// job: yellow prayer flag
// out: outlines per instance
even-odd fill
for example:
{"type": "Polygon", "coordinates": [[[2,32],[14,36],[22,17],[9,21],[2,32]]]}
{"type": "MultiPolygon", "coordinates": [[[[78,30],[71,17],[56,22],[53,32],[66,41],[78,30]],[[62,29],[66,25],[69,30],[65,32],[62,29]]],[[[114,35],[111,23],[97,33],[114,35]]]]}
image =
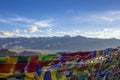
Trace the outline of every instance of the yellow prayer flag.
{"type": "Polygon", "coordinates": [[[34,72],[32,73],[25,73],[25,75],[24,80],[33,80],[35,75],[34,76],[34,72]]]}
{"type": "Polygon", "coordinates": [[[8,78],[8,76],[9,76],[13,73],[0,73],[0,78],[8,78]]]}
{"type": "Polygon", "coordinates": [[[67,80],[66,76],[64,75],[62,75],[60,80],[67,80]]]}
{"type": "Polygon", "coordinates": [[[11,62],[16,63],[17,61],[17,57],[8,57],[8,62],[11,62]]]}
{"type": "Polygon", "coordinates": [[[57,70],[52,70],[50,71],[51,73],[52,80],[57,80],[56,76],[57,70]]]}
{"type": "Polygon", "coordinates": [[[96,52],[96,56],[99,56],[100,55],[100,51],[98,49],[96,52]]]}

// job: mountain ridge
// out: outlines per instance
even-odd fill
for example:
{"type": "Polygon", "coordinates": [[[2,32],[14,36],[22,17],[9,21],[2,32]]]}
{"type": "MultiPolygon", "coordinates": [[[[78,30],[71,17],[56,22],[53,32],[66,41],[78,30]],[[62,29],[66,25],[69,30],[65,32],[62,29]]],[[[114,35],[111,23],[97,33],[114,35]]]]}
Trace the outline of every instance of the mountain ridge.
{"type": "Polygon", "coordinates": [[[77,51],[82,50],[92,50],[103,49],[112,47],[112,48],[116,47],[120,45],[120,40],[118,39],[113,38],[107,39],[93,38],[89,38],[81,36],[69,37],[71,36],[65,35],[67,36],[59,37],[55,37],[57,36],[51,37],[35,37],[27,38],[23,37],[13,38],[0,38],[0,48],[15,49],[34,49],[49,50],[73,50],[77,51]]]}

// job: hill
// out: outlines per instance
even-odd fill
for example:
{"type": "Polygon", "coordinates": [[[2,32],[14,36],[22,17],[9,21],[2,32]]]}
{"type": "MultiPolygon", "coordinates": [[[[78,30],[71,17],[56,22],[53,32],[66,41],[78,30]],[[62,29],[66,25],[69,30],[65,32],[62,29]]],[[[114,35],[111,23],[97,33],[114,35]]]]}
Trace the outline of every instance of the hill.
{"type": "Polygon", "coordinates": [[[11,51],[7,49],[1,49],[0,52],[0,56],[16,56],[19,55],[15,52],[11,51]]]}

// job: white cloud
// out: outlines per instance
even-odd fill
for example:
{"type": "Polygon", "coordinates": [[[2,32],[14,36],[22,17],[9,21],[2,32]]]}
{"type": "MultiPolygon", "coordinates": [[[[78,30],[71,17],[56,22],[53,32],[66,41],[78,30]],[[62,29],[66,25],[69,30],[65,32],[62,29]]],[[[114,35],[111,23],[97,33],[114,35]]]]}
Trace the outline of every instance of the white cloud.
{"type": "Polygon", "coordinates": [[[95,31],[89,32],[91,31],[87,32],[81,33],[82,36],[84,36],[92,38],[115,38],[120,39],[119,33],[120,35],[120,30],[108,29],[104,28],[106,29],[97,30],[99,31],[95,31]]]}
{"type": "Polygon", "coordinates": [[[63,36],[68,35],[73,36],[80,35],[80,30],[76,29],[78,30],[66,31],[56,31],[48,32],[48,36],[63,36]]]}
{"type": "Polygon", "coordinates": [[[31,27],[30,27],[26,30],[25,31],[29,33],[32,33],[40,31],[38,28],[39,27],[33,26],[31,27]]]}
{"type": "Polygon", "coordinates": [[[104,12],[94,12],[83,14],[77,15],[73,17],[73,20],[74,24],[77,24],[83,27],[86,27],[84,28],[84,32],[82,31],[80,35],[88,37],[97,38],[116,38],[120,39],[120,35],[119,37],[120,31],[120,27],[119,29],[120,25],[119,23],[120,21],[120,11],[106,11],[104,12]],[[88,30],[87,32],[85,29],[85,28],[88,30]],[[89,28],[90,26],[90,30],[89,32],[89,28]]]}
{"type": "Polygon", "coordinates": [[[101,29],[101,31],[106,31],[104,32],[112,31],[112,29],[108,28],[103,28],[105,29],[101,29]]]}
{"type": "Polygon", "coordinates": [[[104,28],[105,29],[90,31],[82,32],[78,29],[77,29],[70,31],[53,31],[52,28],[47,29],[49,30],[43,31],[39,30],[37,27],[33,26],[33,27],[28,28],[28,31],[27,29],[25,30],[20,30],[16,29],[16,30],[9,32],[11,31],[1,31],[0,33],[0,37],[19,37],[17,36],[21,37],[19,36],[24,37],[34,37],[32,36],[36,37],[45,36],[43,37],[47,36],[45,37],[60,36],[69,35],[73,37],[74,36],[78,36],[79,35],[92,38],[115,38],[120,39],[119,33],[120,35],[120,30],[118,29],[104,28]],[[40,34],[38,35],[36,35],[32,33],[37,32],[40,34]],[[30,33],[32,34],[29,34],[30,33]]]}
{"type": "Polygon", "coordinates": [[[35,21],[34,24],[35,25],[39,27],[51,27],[52,25],[53,20],[44,20],[40,21],[35,21]]]}
{"type": "Polygon", "coordinates": [[[48,32],[52,32],[52,28],[48,28],[47,31],[48,32]]]}
{"type": "Polygon", "coordinates": [[[38,33],[42,32],[42,28],[44,31],[48,30],[46,31],[50,31],[53,29],[51,28],[53,25],[53,19],[45,19],[41,20],[33,19],[25,17],[18,16],[16,17],[6,18],[2,19],[4,18],[0,18],[0,23],[4,23],[5,25],[8,24],[10,24],[8,25],[13,27],[13,28],[17,27],[17,29],[11,31],[7,30],[3,31],[1,30],[0,36],[5,37],[20,36],[22,34],[27,34],[28,37],[29,33],[31,33],[31,34],[36,32],[40,32],[38,33]]]}
{"type": "Polygon", "coordinates": [[[11,37],[16,33],[5,31],[1,31],[0,33],[0,37],[11,37]]]}
{"type": "Polygon", "coordinates": [[[29,27],[35,26],[40,28],[44,28],[44,27],[46,28],[46,27],[50,27],[53,26],[53,19],[40,19],[39,21],[38,19],[31,19],[31,18],[27,18],[27,17],[21,17],[21,16],[17,16],[17,17],[10,17],[10,18],[0,18],[0,23],[4,23],[4,24],[10,24],[10,25],[15,27],[17,25],[18,26],[26,27],[26,26],[30,25],[29,27]],[[31,25],[33,25],[31,26],[31,25]]]}
{"type": "Polygon", "coordinates": [[[84,14],[78,15],[74,17],[73,16],[73,21],[77,23],[85,23],[89,25],[92,24],[92,25],[97,24],[102,24],[106,25],[116,23],[120,21],[120,11],[105,11],[107,12],[102,12],[94,13],[84,14]]]}
{"type": "Polygon", "coordinates": [[[23,23],[24,26],[29,25],[30,25],[34,26],[32,25],[43,28],[46,27],[51,27],[52,25],[53,20],[51,19],[41,20],[37,20],[25,17],[22,17],[18,16],[20,17],[8,18],[9,21],[17,22],[15,23],[21,24],[23,24],[19,22],[23,22],[24,24],[23,23]]]}
{"type": "Polygon", "coordinates": [[[12,24],[15,23],[7,19],[4,19],[0,18],[0,23],[8,24],[12,24]]]}
{"type": "MultiPolygon", "coordinates": [[[[72,22],[71,20],[65,22],[64,20],[63,23],[64,24],[59,24],[63,22],[61,21],[60,23],[58,19],[58,21],[57,24],[55,22],[53,19],[45,19],[41,20],[33,19],[25,17],[15,17],[11,18],[1,19],[0,20],[1,23],[16,24],[20,27],[19,28],[10,32],[11,31],[2,31],[0,32],[0,36],[7,36],[5,37],[12,36],[27,36],[27,37],[32,35],[35,36],[62,36],[66,35],[75,36],[80,35],[88,37],[97,38],[116,38],[120,39],[119,35],[120,33],[120,28],[119,28],[118,27],[120,26],[119,21],[120,23],[120,11],[105,11],[107,12],[92,13],[82,14],[73,16],[72,14],[71,18],[72,16],[72,22]],[[80,27],[74,26],[78,28],[79,29],[75,29],[72,26],[72,28],[70,27],[69,29],[69,26],[67,31],[65,27],[65,29],[66,30],[58,30],[61,28],[53,29],[55,28],[51,26],[55,26],[54,24],[58,25],[67,25],[68,23],[68,26],[71,25],[79,25],[84,27],[80,27]],[[90,29],[90,32],[89,29],[88,25],[92,26],[93,29],[90,29]],[[36,35],[36,33],[40,34],[41,35],[36,35]],[[24,26],[22,27],[22,29],[20,25],[24,26]],[[70,31],[71,28],[74,29],[70,31]],[[87,29],[88,31],[84,30],[87,29]],[[85,27],[84,29],[82,28],[85,27]],[[69,22],[71,21],[71,23],[69,22]],[[86,26],[87,24],[87,28],[86,26]],[[96,27],[98,28],[95,28],[96,27]],[[85,31],[82,31],[83,30],[85,31]],[[23,35],[24,34],[26,35],[23,35]]],[[[68,19],[63,19],[66,20],[68,19]]],[[[62,26],[64,27],[66,26],[62,26]]]]}
{"type": "Polygon", "coordinates": [[[21,33],[22,31],[18,29],[17,29],[12,32],[16,33],[21,33]]]}
{"type": "Polygon", "coordinates": [[[12,18],[9,18],[9,20],[19,22],[23,22],[30,23],[34,21],[35,20],[24,17],[16,17],[12,18]]]}

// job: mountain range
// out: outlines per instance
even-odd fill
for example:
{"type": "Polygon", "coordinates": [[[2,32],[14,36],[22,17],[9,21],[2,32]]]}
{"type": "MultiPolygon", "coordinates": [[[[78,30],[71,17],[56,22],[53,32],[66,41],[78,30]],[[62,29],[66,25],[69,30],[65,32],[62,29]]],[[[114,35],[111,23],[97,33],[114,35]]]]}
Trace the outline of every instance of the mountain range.
{"type": "Polygon", "coordinates": [[[61,50],[65,51],[66,50],[76,51],[93,50],[109,48],[114,48],[120,45],[120,40],[118,39],[113,38],[109,39],[103,39],[93,38],[89,38],[81,36],[71,37],[67,35],[66,36],[60,37],[37,37],[27,38],[23,37],[13,38],[0,38],[0,49],[4,48],[11,49],[28,49],[43,50],[61,50]]]}

